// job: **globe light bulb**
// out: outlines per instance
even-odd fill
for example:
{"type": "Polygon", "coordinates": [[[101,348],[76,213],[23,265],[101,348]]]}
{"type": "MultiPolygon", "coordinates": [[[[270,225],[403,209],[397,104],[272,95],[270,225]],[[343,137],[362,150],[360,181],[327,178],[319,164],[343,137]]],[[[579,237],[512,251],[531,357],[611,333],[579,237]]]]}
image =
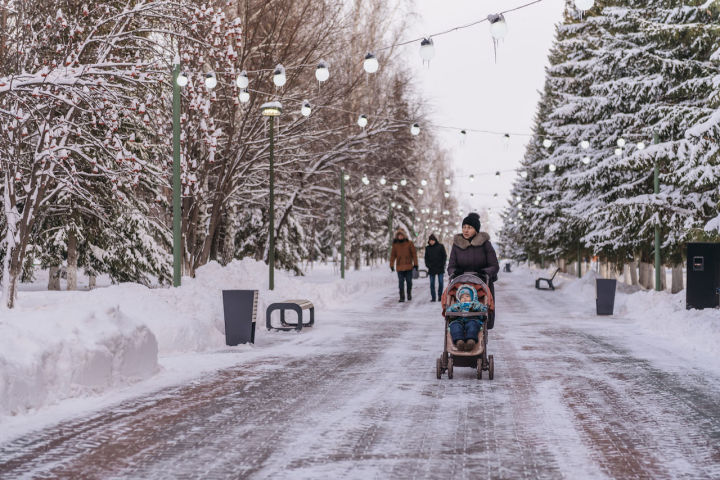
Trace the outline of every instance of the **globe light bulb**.
{"type": "Polygon", "coordinates": [[[487,17],[490,24],[490,28],[491,34],[495,40],[499,40],[503,39],[506,35],[508,30],[507,24],[503,15],[501,13],[496,15],[490,15],[487,17]]]}
{"type": "Polygon", "coordinates": [[[575,5],[579,10],[584,11],[590,10],[594,5],[595,1],[593,0],[575,0],[575,5]]]}
{"type": "Polygon", "coordinates": [[[407,185],[407,181],[406,179],[402,179],[400,183],[402,185],[400,186],[405,186],[407,185]]]}
{"type": "Polygon", "coordinates": [[[546,138],[546,139],[543,140],[543,145],[545,148],[549,148],[551,147],[553,143],[551,139],[546,138]]]}
{"type": "Polygon", "coordinates": [[[421,42],[420,51],[420,55],[423,61],[429,63],[435,55],[434,44],[432,39],[428,38],[424,38],[421,42]]]}
{"type": "Polygon", "coordinates": [[[582,162],[587,165],[588,164],[590,163],[590,157],[586,156],[582,159],[582,162]]]}
{"type": "Polygon", "coordinates": [[[391,188],[392,188],[392,190],[396,191],[398,190],[398,186],[397,184],[393,184],[391,188]]]}
{"type": "Polygon", "coordinates": [[[379,182],[381,185],[385,185],[387,182],[386,178],[384,177],[382,177],[379,182]]]}
{"type": "Polygon", "coordinates": [[[370,181],[367,176],[364,175],[361,180],[363,184],[367,185],[371,182],[370,181]]]}
{"type": "Polygon", "coordinates": [[[525,172],[524,170],[520,172],[520,176],[523,178],[527,178],[528,174],[526,170],[525,172]]]}
{"type": "Polygon", "coordinates": [[[250,95],[248,91],[244,89],[239,92],[238,97],[240,102],[242,103],[246,103],[250,101],[250,95]]]}
{"type": "Polygon", "coordinates": [[[590,142],[586,140],[581,141],[581,145],[580,143],[582,149],[588,149],[590,146],[590,142]]]}
{"type": "Polygon", "coordinates": [[[326,61],[320,61],[316,69],[315,74],[316,78],[319,82],[323,82],[328,80],[329,76],[329,67],[326,61]]]}
{"type": "Polygon", "coordinates": [[[420,129],[419,124],[416,123],[412,125],[410,131],[413,136],[415,136],[419,135],[420,131],[420,129]]]}
{"type": "Polygon", "coordinates": [[[617,156],[621,156],[623,151],[622,150],[621,148],[616,148],[615,151],[615,155],[617,156]]]}
{"type": "Polygon", "coordinates": [[[444,183],[449,186],[451,184],[451,180],[449,178],[445,178],[444,183]]]}
{"type": "Polygon", "coordinates": [[[310,116],[311,112],[311,106],[309,102],[310,101],[305,100],[302,105],[301,110],[301,114],[306,117],[310,116]]]}
{"type": "Polygon", "coordinates": [[[379,68],[379,64],[377,59],[374,54],[368,52],[364,59],[363,66],[365,71],[371,74],[377,72],[379,68]]]}
{"type": "Polygon", "coordinates": [[[273,83],[278,87],[283,87],[286,83],[287,79],[284,66],[282,64],[278,64],[275,68],[273,74],[273,83]]]}
{"type": "Polygon", "coordinates": [[[626,143],[625,139],[621,137],[617,141],[617,146],[621,148],[623,148],[626,144],[626,143]]]}
{"type": "Polygon", "coordinates": [[[640,150],[644,150],[646,147],[645,143],[641,141],[637,145],[637,149],[640,150]]]}
{"type": "Polygon", "coordinates": [[[249,79],[245,70],[241,71],[236,80],[236,84],[238,88],[243,89],[247,88],[249,84],[249,79]]]}
{"type": "Polygon", "coordinates": [[[189,83],[189,79],[187,75],[183,72],[182,72],[178,75],[177,80],[177,85],[181,87],[185,87],[189,83]]]}
{"type": "Polygon", "coordinates": [[[363,114],[361,114],[358,118],[357,123],[361,128],[365,128],[368,122],[367,116],[363,114]]]}
{"type": "Polygon", "coordinates": [[[427,180],[423,179],[422,181],[421,179],[421,184],[422,186],[426,186],[427,184],[427,180]]]}
{"type": "Polygon", "coordinates": [[[212,89],[216,87],[217,85],[217,79],[214,73],[210,72],[212,73],[207,73],[205,76],[205,85],[207,89],[212,89]]]}
{"type": "Polygon", "coordinates": [[[418,188],[417,192],[422,195],[424,192],[425,191],[421,188],[418,188]]]}
{"type": "Polygon", "coordinates": [[[557,167],[555,166],[557,165],[551,164],[549,165],[549,169],[551,172],[555,172],[557,167]]]}

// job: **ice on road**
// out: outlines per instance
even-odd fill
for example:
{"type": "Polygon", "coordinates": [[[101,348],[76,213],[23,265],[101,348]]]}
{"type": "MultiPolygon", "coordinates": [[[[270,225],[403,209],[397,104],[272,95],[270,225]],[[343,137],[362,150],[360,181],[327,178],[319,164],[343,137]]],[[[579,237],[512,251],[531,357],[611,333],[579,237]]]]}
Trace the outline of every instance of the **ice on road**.
{"type": "Polygon", "coordinates": [[[213,478],[292,479],[347,478],[357,479],[414,478],[526,478],[720,478],[720,377],[625,328],[620,318],[596,318],[591,308],[579,310],[579,300],[558,292],[534,291],[531,277],[521,272],[505,276],[497,285],[497,324],[490,333],[489,352],[495,356],[495,380],[477,380],[474,368],[456,368],[454,380],[435,378],[435,360],[442,351],[444,325],[436,303],[429,303],[426,279],[416,285],[413,302],[398,305],[390,277],[386,297],[369,290],[344,309],[324,313],[313,330],[262,335],[252,360],[199,378],[192,382],[120,403],[109,409],[66,420],[0,445],[0,478],[137,478],[154,479],[213,478]]]}

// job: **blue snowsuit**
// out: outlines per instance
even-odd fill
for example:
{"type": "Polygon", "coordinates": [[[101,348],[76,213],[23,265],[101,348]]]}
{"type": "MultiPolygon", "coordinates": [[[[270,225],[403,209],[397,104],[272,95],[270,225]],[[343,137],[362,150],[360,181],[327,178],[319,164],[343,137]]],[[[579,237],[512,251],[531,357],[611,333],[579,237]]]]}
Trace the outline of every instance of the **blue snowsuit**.
{"type": "MultiPolygon", "coordinates": [[[[456,318],[450,322],[449,328],[453,343],[455,343],[460,340],[466,341],[471,339],[477,342],[479,333],[482,328],[484,316],[472,317],[456,318]]],[[[448,312],[472,312],[487,313],[488,309],[487,306],[477,301],[477,291],[470,285],[464,285],[457,289],[456,298],[459,299],[465,293],[469,293],[471,298],[471,302],[456,302],[447,309],[448,312]]]]}

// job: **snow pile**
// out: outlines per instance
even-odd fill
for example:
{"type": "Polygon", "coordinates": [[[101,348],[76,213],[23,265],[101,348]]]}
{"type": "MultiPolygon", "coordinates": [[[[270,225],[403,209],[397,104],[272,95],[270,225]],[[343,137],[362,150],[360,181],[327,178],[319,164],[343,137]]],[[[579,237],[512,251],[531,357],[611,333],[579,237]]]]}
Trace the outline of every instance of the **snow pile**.
{"type": "Polygon", "coordinates": [[[318,318],[327,305],[340,303],[351,294],[379,285],[387,287],[386,282],[377,282],[379,271],[346,272],[349,279],[343,282],[328,268],[306,277],[296,277],[284,272],[276,272],[276,287],[274,293],[267,290],[267,266],[261,262],[246,260],[233,262],[225,268],[214,262],[198,270],[196,278],[184,278],[181,288],[150,289],[141,285],[128,283],[86,292],[53,292],[43,291],[21,292],[15,310],[3,310],[0,322],[0,415],[19,413],[66,398],[102,391],[149,377],[158,372],[158,355],[211,351],[225,348],[222,289],[259,289],[257,336],[264,334],[264,312],[269,303],[290,298],[309,298],[318,308],[318,318]]]}
{"type": "MultiPolygon", "coordinates": [[[[720,311],[716,309],[694,310],[687,310],[685,306],[685,290],[675,294],[664,291],[644,290],[637,286],[632,286],[618,281],[614,307],[614,318],[628,320],[648,334],[669,339],[681,346],[687,351],[720,356],[720,311]]],[[[594,302],[587,301],[596,297],[595,281],[599,277],[594,271],[590,271],[580,279],[562,275],[561,287],[562,295],[577,299],[582,303],[584,311],[589,304],[594,308],[594,302]]]]}

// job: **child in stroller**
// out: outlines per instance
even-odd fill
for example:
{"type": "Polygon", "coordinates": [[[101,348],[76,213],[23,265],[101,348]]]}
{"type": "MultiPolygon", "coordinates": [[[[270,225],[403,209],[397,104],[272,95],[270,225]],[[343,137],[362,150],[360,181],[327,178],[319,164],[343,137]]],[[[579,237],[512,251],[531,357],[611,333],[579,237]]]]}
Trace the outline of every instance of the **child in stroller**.
{"type": "Polygon", "coordinates": [[[449,323],[449,328],[453,343],[458,350],[463,351],[472,351],[478,341],[478,334],[482,329],[483,319],[488,310],[487,306],[479,302],[476,289],[472,285],[464,284],[457,289],[456,296],[456,303],[452,304],[447,310],[449,312],[478,312],[482,314],[477,317],[457,317],[449,323]]]}

